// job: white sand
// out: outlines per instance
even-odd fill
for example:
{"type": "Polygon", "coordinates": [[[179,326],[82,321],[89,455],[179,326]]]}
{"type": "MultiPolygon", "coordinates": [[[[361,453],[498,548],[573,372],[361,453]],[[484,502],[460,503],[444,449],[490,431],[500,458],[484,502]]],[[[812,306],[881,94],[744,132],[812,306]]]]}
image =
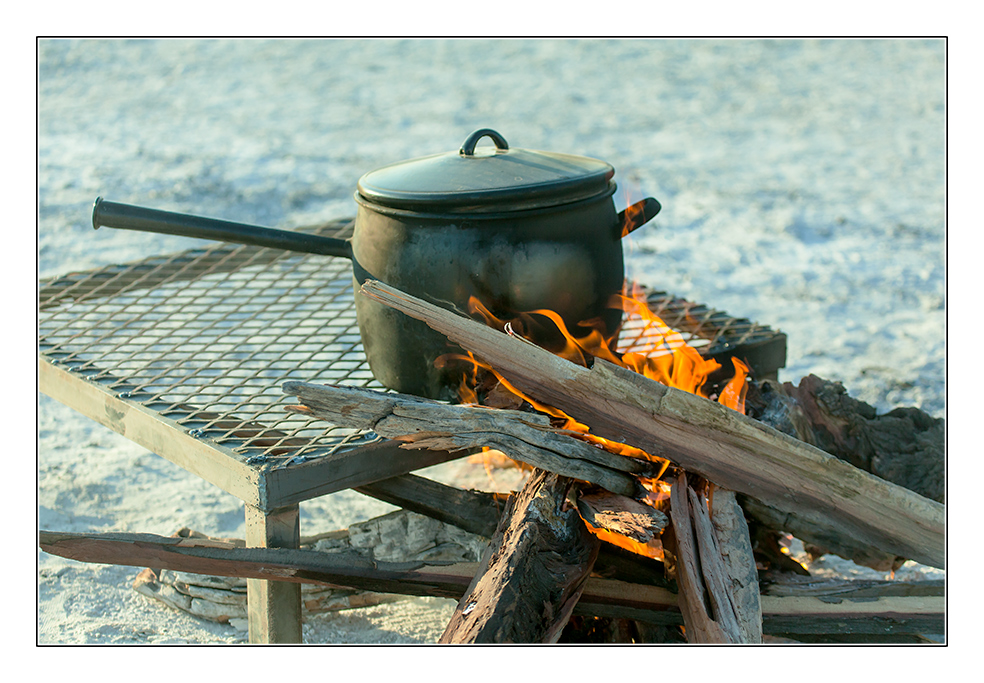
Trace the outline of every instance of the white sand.
{"type": "MultiPolygon", "coordinates": [[[[82,41],[41,42],[38,146],[39,278],[199,246],[198,241],[90,227],[88,210],[96,197],[267,225],[290,226],[354,215],[353,190],[361,174],[393,161],[455,149],[474,128],[496,128],[515,146],[596,156],[613,164],[630,200],[652,194],[664,205],[659,218],[632,238],[625,258],[632,278],[779,329],[789,336],[788,363],[780,379],[796,382],[808,372],[843,381],[852,394],[883,410],[910,404],[945,417],[945,123],[945,53],[942,41],[82,41]]],[[[242,505],[236,499],[44,396],[38,396],[38,527],[66,531],[140,531],[169,535],[182,525],[221,536],[243,535],[242,505]]],[[[38,640],[43,643],[242,643],[244,633],[170,610],[131,591],[135,569],[81,564],[38,553],[38,640]]],[[[305,627],[306,643],[434,643],[452,610],[450,601],[415,600],[312,619],[305,627]]],[[[349,491],[301,504],[303,533],[341,528],[393,508],[349,491]]],[[[434,474],[461,483],[463,467],[444,467],[434,474]]]]}

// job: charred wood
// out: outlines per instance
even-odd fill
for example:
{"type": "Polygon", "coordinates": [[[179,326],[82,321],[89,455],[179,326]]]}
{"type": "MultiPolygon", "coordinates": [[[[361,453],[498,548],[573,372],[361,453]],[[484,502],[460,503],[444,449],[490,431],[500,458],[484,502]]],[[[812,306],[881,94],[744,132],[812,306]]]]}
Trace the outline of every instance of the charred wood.
{"type": "Polygon", "coordinates": [[[652,507],[639,502],[634,499],[604,491],[591,492],[577,495],[577,507],[583,519],[592,526],[622,536],[642,545],[659,544],[659,536],[668,523],[666,515],[652,507]]]}
{"type": "MultiPolygon", "coordinates": [[[[749,413],[761,421],[875,475],[941,503],[945,502],[945,422],[914,408],[899,408],[879,416],[873,407],[848,395],[843,385],[811,375],[802,379],[799,384],[766,382],[754,384],[746,402],[749,413]]],[[[895,571],[908,557],[880,549],[853,537],[824,515],[788,512],[747,497],[741,497],[741,503],[747,514],[765,527],[788,532],[803,541],[809,554],[815,558],[829,552],[880,571],[895,571]]]]}
{"type": "Polygon", "coordinates": [[[880,416],[873,406],[849,396],[843,384],[810,375],[801,379],[798,385],[790,383],[760,382],[745,401],[750,414],[757,419],[879,477],[904,487],[937,502],[945,503],[945,420],[933,417],[921,410],[909,407],[895,409],[880,416]]]}
{"type": "Polygon", "coordinates": [[[572,482],[553,473],[535,470],[520,493],[511,501],[482,560],[481,567],[459,603],[440,642],[445,643],[553,643],[558,641],[580,597],[598,553],[599,541],[587,531],[577,512],[567,502],[567,494],[572,482]]]}
{"type": "Polygon", "coordinates": [[[499,519],[508,499],[506,495],[458,489],[414,474],[406,474],[355,488],[360,493],[416,513],[424,515],[486,538],[491,538],[497,528],[499,519]]]}

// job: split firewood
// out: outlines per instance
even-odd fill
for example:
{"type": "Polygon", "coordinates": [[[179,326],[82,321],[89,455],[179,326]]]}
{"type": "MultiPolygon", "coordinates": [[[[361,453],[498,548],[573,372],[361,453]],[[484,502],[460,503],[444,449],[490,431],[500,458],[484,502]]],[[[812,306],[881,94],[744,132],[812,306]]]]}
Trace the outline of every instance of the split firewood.
{"type": "Polygon", "coordinates": [[[748,527],[742,510],[733,491],[715,488],[713,492],[713,504],[711,510],[711,520],[718,549],[729,579],[742,642],[759,643],[762,639],[762,616],[758,575],[748,527]]]}
{"type": "Polygon", "coordinates": [[[857,468],[812,446],[712,401],[664,385],[598,358],[590,369],[579,366],[523,340],[411,296],[375,281],[366,281],[360,293],[421,320],[477,356],[529,396],[561,410],[590,427],[595,434],[624,443],[669,460],[719,486],[756,499],[786,513],[821,516],[857,540],[887,552],[941,569],[945,564],[945,510],[941,504],[857,468]]]}
{"type": "Polygon", "coordinates": [[[466,405],[449,405],[418,397],[358,388],[289,381],[283,384],[283,392],[298,396],[303,406],[287,406],[288,410],[317,417],[337,425],[371,429],[381,436],[401,441],[402,447],[455,451],[487,447],[503,451],[515,459],[561,475],[596,484],[614,493],[630,496],[643,492],[632,475],[656,473],[654,463],[610,453],[573,437],[571,433],[551,427],[548,417],[539,414],[466,405]]]}
{"type": "Polygon", "coordinates": [[[482,560],[481,567],[465,592],[439,642],[445,643],[557,643],[581,595],[598,553],[599,541],[588,532],[578,514],[566,500],[572,480],[541,470],[535,470],[523,489],[510,503],[482,560]]]}
{"type": "MultiPolygon", "coordinates": [[[[192,538],[183,539],[145,534],[110,533],[86,534],[40,530],[38,547],[48,553],[78,561],[166,569],[180,572],[343,586],[393,594],[433,596],[458,599],[465,593],[478,568],[475,563],[435,566],[407,563],[370,562],[357,554],[348,555],[276,548],[241,548],[232,544],[192,538]]],[[[874,643],[881,637],[899,634],[943,633],[945,629],[946,599],[942,582],[885,582],[861,582],[863,592],[856,596],[845,595],[845,588],[839,584],[827,595],[819,585],[808,595],[762,595],[763,629],[768,634],[807,632],[867,634],[874,643]]],[[[632,619],[658,625],[682,624],[677,595],[665,588],[589,577],[573,614],[632,619]]]]}
{"type": "Polygon", "coordinates": [[[673,551],[676,558],[677,583],[680,589],[680,606],[686,629],[687,640],[691,643],[744,643],[738,624],[730,582],[716,546],[707,509],[702,500],[688,484],[686,474],[681,472],[671,488],[671,518],[673,526],[673,551]]]}

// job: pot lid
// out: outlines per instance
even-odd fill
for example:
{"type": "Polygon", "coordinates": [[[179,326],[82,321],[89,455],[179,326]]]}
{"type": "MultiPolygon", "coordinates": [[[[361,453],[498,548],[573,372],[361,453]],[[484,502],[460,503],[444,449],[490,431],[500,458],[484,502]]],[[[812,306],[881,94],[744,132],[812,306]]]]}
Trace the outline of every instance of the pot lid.
{"type": "Polygon", "coordinates": [[[490,129],[481,129],[471,134],[458,151],[428,156],[395,163],[365,174],[358,183],[358,192],[364,200],[383,206],[407,210],[475,213],[511,211],[560,205],[608,194],[614,189],[612,166],[600,160],[565,154],[511,148],[500,134],[490,129]],[[477,142],[484,137],[490,137],[496,146],[476,148],[477,142]]]}

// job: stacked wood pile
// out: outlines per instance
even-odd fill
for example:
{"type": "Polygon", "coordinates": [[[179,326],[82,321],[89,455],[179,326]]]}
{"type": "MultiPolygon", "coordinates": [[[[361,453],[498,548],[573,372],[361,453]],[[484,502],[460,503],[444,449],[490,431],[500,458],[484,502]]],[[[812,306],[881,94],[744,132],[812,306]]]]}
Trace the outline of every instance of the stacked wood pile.
{"type": "Polygon", "coordinates": [[[489,495],[460,491],[408,476],[364,487],[360,491],[491,539],[477,565],[366,561],[364,556],[269,549],[224,548],[136,535],[80,539],[70,534],[52,534],[41,540],[46,551],[78,557],[152,558],[176,570],[330,584],[377,592],[452,597],[460,601],[441,642],[556,642],[582,639],[641,642],[755,643],[767,635],[806,640],[832,634],[845,638],[915,638],[914,634],[943,632],[943,599],[941,585],[802,586],[783,581],[760,582],[759,569],[803,569],[784,554],[776,542],[780,532],[796,535],[815,553],[831,552],[878,569],[896,569],[906,558],[941,569],[945,564],[942,422],[910,409],[882,416],[848,397],[841,386],[811,377],[796,386],[753,381],[747,400],[747,416],[695,395],[672,389],[598,358],[590,368],[576,365],[522,340],[370,280],[361,293],[423,321],[471,353],[524,394],[589,426],[592,433],[669,460],[670,500],[658,509],[638,503],[648,494],[640,482],[662,474],[657,462],[618,455],[592,445],[530,409],[441,404],[416,397],[289,381],[283,388],[302,403],[291,408],[340,425],[371,429],[410,448],[468,449],[493,447],[534,468],[524,488],[504,501],[489,495]],[[605,533],[633,540],[642,555],[611,546],[605,533]]]}

